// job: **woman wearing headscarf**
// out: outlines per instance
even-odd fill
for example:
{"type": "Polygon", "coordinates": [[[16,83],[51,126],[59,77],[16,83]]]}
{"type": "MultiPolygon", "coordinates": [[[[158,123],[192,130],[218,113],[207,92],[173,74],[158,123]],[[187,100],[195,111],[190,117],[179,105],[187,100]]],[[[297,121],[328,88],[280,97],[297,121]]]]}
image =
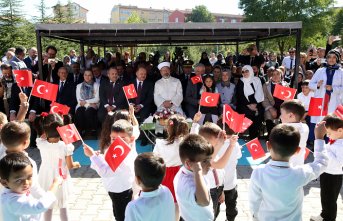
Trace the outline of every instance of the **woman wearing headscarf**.
{"type": "Polygon", "coordinates": [[[262,84],[260,77],[255,77],[253,71],[252,67],[249,65],[245,65],[242,69],[242,76],[238,82],[236,88],[237,110],[238,113],[243,114],[254,123],[249,127],[249,133],[250,139],[253,139],[259,136],[259,129],[261,128],[263,116],[263,108],[262,103],[264,100],[264,96],[262,84]]]}
{"type": "Polygon", "coordinates": [[[90,68],[85,70],[84,75],[84,82],[77,85],[76,92],[77,102],[75,118],[75,124],[77,128],[81,134],[92,135],[96,135],[97,121],[97,112],[99,105],[100,101],[99,96],[99,84],[93,81],[93,74],[90,68]]]}

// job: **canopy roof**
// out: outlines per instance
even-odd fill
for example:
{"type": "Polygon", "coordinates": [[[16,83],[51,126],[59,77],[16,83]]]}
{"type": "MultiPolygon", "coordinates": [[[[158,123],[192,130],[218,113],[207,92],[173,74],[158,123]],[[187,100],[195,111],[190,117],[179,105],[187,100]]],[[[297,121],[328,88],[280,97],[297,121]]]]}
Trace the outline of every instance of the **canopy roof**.
{"type": "Polygon", "coordinates": [[[166,44],[171,45],[189,43],[220,43],[243,42],[250,42],[258,40],[262,40],[291,35],[296,35],[298,31],[302,29],[302,22],[258,22],[246,23],[156,23],[132,24],[36,24],[36,30],[39,37],[49,37],[82,43],[87,45],[100,46],[131,46],[143,44],[166,44]]]}

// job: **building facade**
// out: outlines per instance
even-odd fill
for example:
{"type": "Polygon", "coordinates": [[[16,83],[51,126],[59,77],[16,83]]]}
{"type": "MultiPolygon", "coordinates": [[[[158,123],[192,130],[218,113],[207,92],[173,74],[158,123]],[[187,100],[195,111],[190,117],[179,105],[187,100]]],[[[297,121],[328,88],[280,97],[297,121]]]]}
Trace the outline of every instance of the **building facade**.
{"type": "MultiPolygon", "coordinates": [[[[73,15],[73,19],[75,20],[75,23],[87,23],[87,16],[88,10],[85,8],[76,3],[72,2],[70,7],[72,11],[73,15]]],[[[63,14],[67,14],[68,10],[68,4],[66,5],[61,5],[60,8],[61,12],[63,12],[63,14]]],[[[59,5],[55,5],[53,7],[54,17],[56,14],[56,10],[58,6],[59,5]]]]}

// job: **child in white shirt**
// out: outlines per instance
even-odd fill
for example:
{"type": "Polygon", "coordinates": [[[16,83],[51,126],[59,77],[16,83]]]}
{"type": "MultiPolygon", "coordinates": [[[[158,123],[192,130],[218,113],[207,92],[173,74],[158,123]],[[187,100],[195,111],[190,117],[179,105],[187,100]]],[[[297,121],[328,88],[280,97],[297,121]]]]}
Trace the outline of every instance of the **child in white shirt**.
{"type": "Polygon", "coordinates": [[[288,125],[280,124],[272,129],[267,146],[272,158],[267,164],[261,165],[253,171],[250,181],[249,196],[249,202],[251,213],[256,221],[268,221],[272,220],[283,221],[297,221],[302,220],[303,186],[307,185],[310,181],[318,177],[326,168],[328,163],[328,159],[325,153],[324,148],[325,122],[321,122],[317,127],[315,131],[316,136],[314,158],[314,162],[293,168],[289,162],[291,157],[298,149],[300,138],[300,134],[298,130],[292,126],[288,125]]]}
{"type": "Polygon", "coordinates": [[[53,192],[56,192],[62,181],[61,177],[55,178],[48,192],[44,193],[39,199],[35,199],[30,193],[30,188],[32,184],[33,170],[32,164],[28,158],[24,153],[19,152],[17,153],[10,153],[0,160],[0,170],[1,184],[7,188],[1,194],[1,202],[2,206],[3,220],[14,221],[30,220],[31,221],[39,221],[42,213],[46,211],[54,202],[56,198],[53,192]]]}
{"type": "Polygon", "coordinates": [[[214,217],[209,190],[205,182],[204,176],[209,172],[211,157],[213,153],[213,147],[201,136],[194,134],[190,134],[180,143],[179,152],[183,166],[177,174],[174,180],[174,185],[176,197],[180,210],[180,214],[183,219],[187,221],[213,221],[214,217]]]}
{"type": "Polygon", "coordinates": [[[303,104],[298,100],[288,100],[283,103],[280,108],[281,113],[280,118],[282,122],[282,124],[285,124],[290,125],[298,129],[300,133],[300,139],[299,148],[297,152],[291,157],[289,161],[292,166],[298,166],[303,165],[305,160],[306,146],[309,133],[309,129],[307,125],[306,124],[301,122],[305,114],[305,109],[303,104]]]}
{"type": "Polygon", "coordinates": [[[329,159],[328,166],[324,173],[320,175],[320,184],[321,192],[320,190],[321,199],[322,211],[320,215],[316,217],[311,217],[311,220],[315,221],[332,220],[336,220],[337,212],[337,201],[342,185],[343,169],[343,120],[334,115],[328,115],[322,120],[326,122],[325,126],[327,130],[327,135],[330,139],[330,142],[326,146],[327,154],[329,159]]]}
{"type": "Polygon", "coordinates": [[[97,171],[101,178],[104,186],[110,197],[112,201],[113,213],[117,221],[124,221],[125,217],[125,210],[127,205],[132,199],[133,192],[132,189],[134,181],[134,161],[137,155],[135,145],[135,139],[133,135],[133,126],[126,120],[117,120],[112,126],[110,135],[113,142],[117,137],[121,137],[129,146],[132,149],[123,161],[116,170],[114,173],[106,161],[104,155],[96,153],[90,146],[84,145],[84,152],[86,156],[90,157],[91,163],[91,168],[97,171]]]}
{"type": "Polygon", "coordinates": [[[297,95],[297,99],[301,101],[303,104],[305,108],[306,113],[307,112],[309,108],[309,104],[312,96],[313,97],[314,96],[314,92],[310,90],[309,85],[310,80],[306,80],[301,84],[302,92],[297,95]]]}
{"type": "Polygon", "coordinates": [[[125,213],[125,221],[161,221],[159,220],[168,221],[175,221],[175,209],[174,200],[172,195],[169,189],[161,184],[166,170],[166,165],[161,157],[157,156],[156,154],[147,152],[148,153],[143,153],[138,156],[137,157],[134,163],[134,167],[136,180],[137,183],[142,189],[138,199],[130,202],[127,206],[125,213]]]}

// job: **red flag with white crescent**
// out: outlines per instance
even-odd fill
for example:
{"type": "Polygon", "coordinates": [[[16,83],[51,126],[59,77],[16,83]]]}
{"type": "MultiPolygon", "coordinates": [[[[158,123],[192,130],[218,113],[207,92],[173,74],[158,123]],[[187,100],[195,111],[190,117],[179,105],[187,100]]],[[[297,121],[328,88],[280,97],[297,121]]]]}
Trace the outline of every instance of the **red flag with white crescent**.
{"type": "Polygon", "coordinates": [[[191,79],[191,80],[193,84],[202,83],[202,77],[200,76],[193,76],[191,79]]]}
{"type": "Polygon", "coordinates": [[[123,89],[127,99],[132,99],[137,97],[138,96],[136,91],[135,88],[134,84],[129,84],[131,85],[124,86],[123,89]]]}
{"type": "Polygon", "coordinates": [[[241,129],[240,129],[239,133],[242,133],[246,131],[252,124],[253,123],[249,118],[245,117],[243,121],[241,129]]]}
{"type": "Polygon", "coordinates": [[[69,144],[77,141],[82,139],[74,124],[69,124],[61,127],[57,127],[57,130],[65,144],[69,144]]]}
{"type": "Polygon", "coordinates": [[[57,96],[58,90],[58,85],[50,83],[45,81],[39,80],[37,79],[34,84],[31,94],[31,95],[44,99],[52,101],[55,101],[57,96]]]}
{"type": "Polygon", "coordinates": [[[265,153],[263,148],[261,144],[258,139],[259,138],[256,138],[246,143],[247,148],[251,155],[254,161],[255,160],[261,158],[265,156],[265,153]]]}
{"type": "Polygon", "coordinates": [[[32,87],[33,85],[32,73],[31,70],[13,70],[17,84],[20,87],[32,87]]]}
{"type": "Polygon", "coordinates": [[[308,116],[325,116],[327,115],[327,111],[324,111],[323,100],[323,98],[317,98],[311,97],[309,105],[308,116]]]}
{"type": "Polygon", "coordinates": [[[273,96],[282,100],[290,100],[294,99],[296,93],[296,89],[288,87],[287,87],[277,84],[276,83],[274,91],[273,96]]]}
{"type": "Polygon", "coordinates": [[[67,115],[69,113],[70,109],[71,108],[66,105],[60,104],[56,102],[52,102],[51,106],[50,111],[49,113],[51,114],[55,113],[58,114],[67,115]]]}
{"type": "Polygon", "coordinates": [[[212,107],[213,107],[217,106],[219,99],[220,94],[219,93],[215,93],[203,92],[201,96],[200,103],[201,106],[212,107]]]}
{"type": "Polygon", "coordinates": [[[113,171],[114,173],[116,170],[124,160],[127,156],[131,150],[131,149],[129,146],[122,138],[118,137],[117,137],[108,149],[105,155],[105,159],[108,164],[113,171]]]}

